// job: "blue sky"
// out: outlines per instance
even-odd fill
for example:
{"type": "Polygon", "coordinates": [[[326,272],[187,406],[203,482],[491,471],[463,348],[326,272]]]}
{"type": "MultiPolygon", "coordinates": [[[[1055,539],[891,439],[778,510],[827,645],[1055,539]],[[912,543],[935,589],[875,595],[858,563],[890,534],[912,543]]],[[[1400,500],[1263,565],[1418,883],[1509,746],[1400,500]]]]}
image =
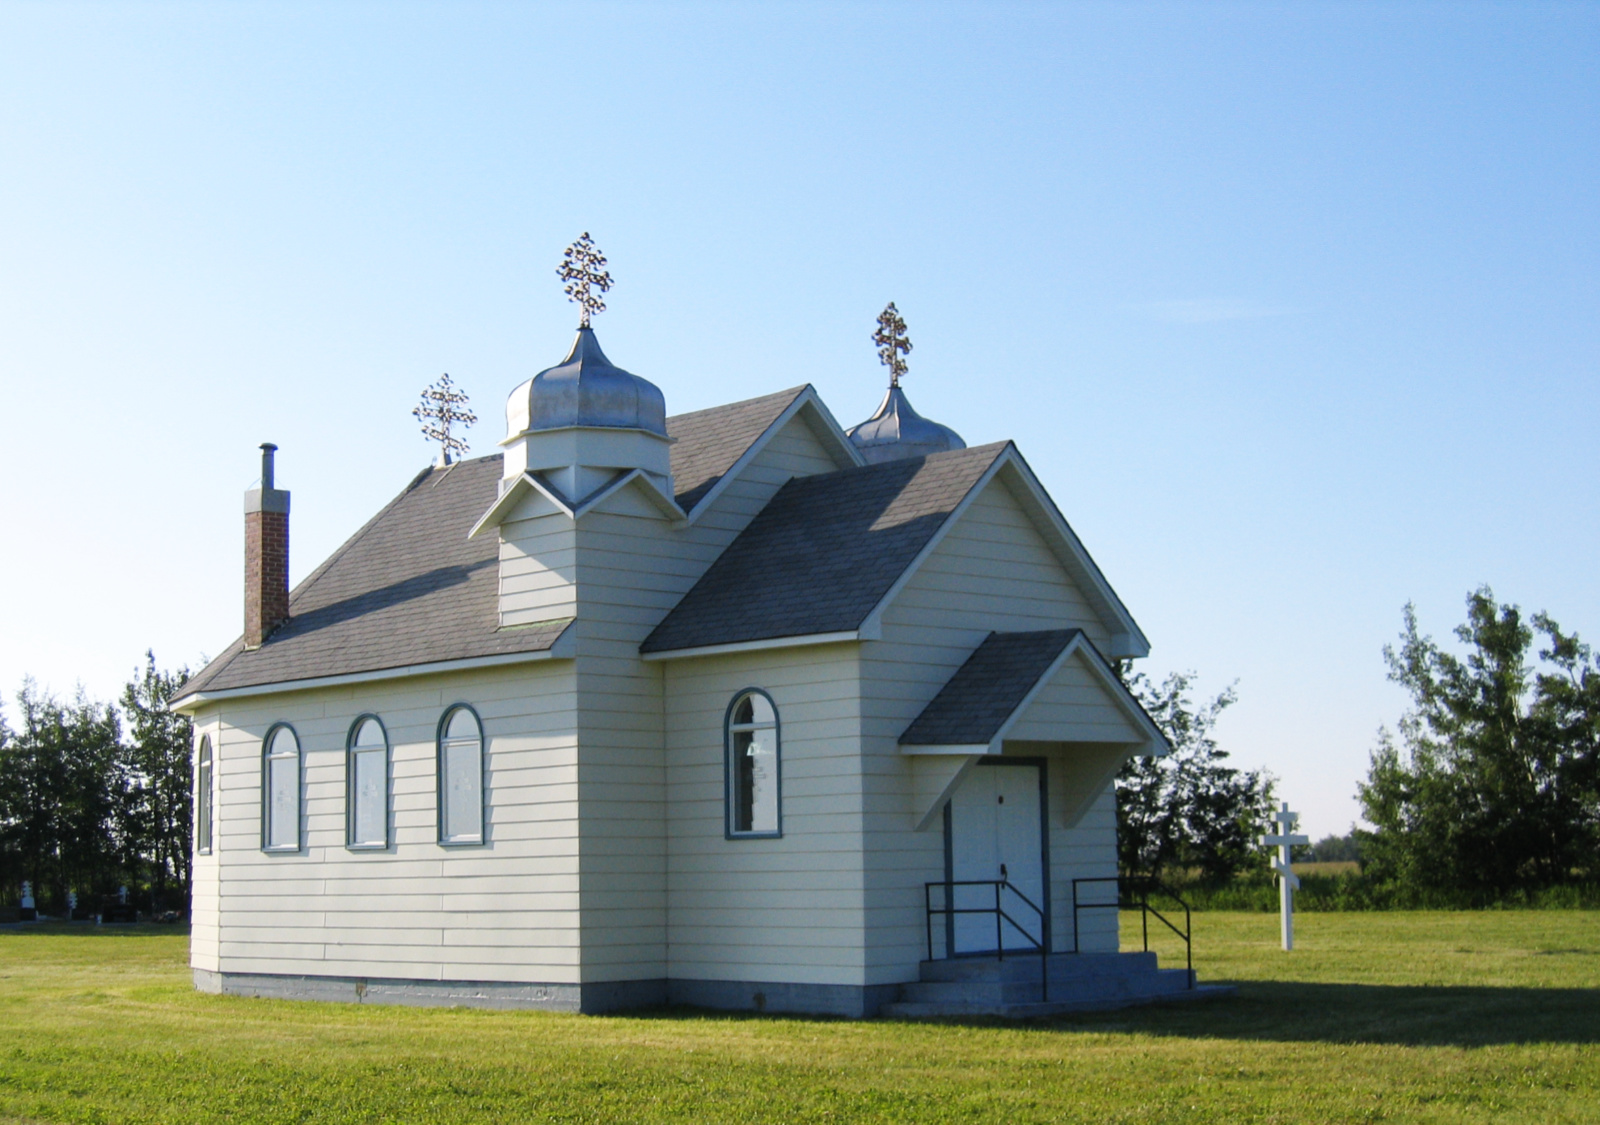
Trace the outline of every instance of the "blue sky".
{"type": "Polygon", "coordinates": [[[429,458],[409,412],[422,386],[446,370],[475,398],[474,450],[492,452],[511,386],[562,357],[576,319],[552,272],[564,245],[591,230],[618,279],[597,329],[612,359],[660,385],[675,413],[811,381],[847,426],[872,412],[885,382],[868,337],[884,301],[896,300],[916,342],[906,387],[917,407],[977,443],[1014,438],[1154,642],[1149,671],[1194,668],[1206,693],[1237,680],[1240,699],[1220,730],[1239,765],[1267,765],[1314,835],[1347,827],[1375,731],[1404,707],[1380,657],[1409,598],[1432,633],[1446,635],[1477,584],[1600,640],[1594,447],[1600,346],[1600,7],[1589,5],[672,5],[354,4],[102,5],[0,3],[0,590],[0,686],[9,696],[26,673],[57,690],[113,694],[148,646],[163,664],[199,663],[240,629],[241,493],[256,476],[258,442],[273,439],[294,501],[293,576],[303,577],[429,458]]]}

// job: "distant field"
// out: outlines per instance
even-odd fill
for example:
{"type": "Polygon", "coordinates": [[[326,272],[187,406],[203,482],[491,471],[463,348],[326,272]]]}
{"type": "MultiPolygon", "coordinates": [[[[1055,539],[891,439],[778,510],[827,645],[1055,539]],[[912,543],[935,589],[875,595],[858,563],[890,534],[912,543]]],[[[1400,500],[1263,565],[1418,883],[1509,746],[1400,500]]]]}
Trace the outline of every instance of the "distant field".
{"type": "Polygon", "coordinates": [[[1360,866],[1357,861],[1327,861],[1325,862],[1308,862],[1291,864],[1293,871],[1298,875],[1337,876],[1357,872],[1360,866]]]}
{"type": "Polygon", "coordinates": [[[1294,954],[1282,954],[1271,914],[1197,913],[1197,967],[1204,979],[1240,981],[1238,998],[1201,1005],[1133,1010],[1024,1026],[801,1020],[669,1012],[608,1018],[247,1000],[196,994],[189,985],[184,937],[152,927],[117,931],[30,927],[0,931],[0,1122],[774,1122],[1600,1122],[1600,914],[1573,911],[1302,915],[1294,954]]]}

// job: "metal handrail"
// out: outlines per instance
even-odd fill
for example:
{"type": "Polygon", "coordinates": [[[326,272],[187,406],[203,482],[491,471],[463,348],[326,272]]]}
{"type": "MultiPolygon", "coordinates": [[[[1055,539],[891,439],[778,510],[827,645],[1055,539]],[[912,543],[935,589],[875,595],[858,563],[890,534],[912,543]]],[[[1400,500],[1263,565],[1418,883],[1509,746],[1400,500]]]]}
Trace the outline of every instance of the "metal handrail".
{"type": "MultiPolygon", "coordinates": [[[[1040,956],[1042,1001],[1048,1002],[1048,964],[1049,950],[1044,940],[1047,930],[1045,911],[1018,888],[1003,878],[996,880],[969,880],[925,882],[925,898],[928,960],[933,962],[933,918],[935,914],[953,917],[959,914],[994,914],[996,929],[996,958],[1003,962],[1005,955],[1003,924],[1008,923],[1032,945],[1033,949],[1022,952],[1040,956]],[[1037,939],[1002,908],[1001,901],[1002,890],[1009,890],[1038,916],[1041,937],[1037,939]],[[994,890],[994,905],[990,907],[957,907],[953,906],[954,888],[962,886],[991,886],[994,890]],[[935,885],[946,890],[945,906],[936,908],[932,902],[932,889],[935,885]]],[[[954,956],[954,951],[947,947],[946,960],[954,956]]]]}
{"type": "Polygon", "coordinates": [[[1127,879],[1117,876],[1105,877],[1077,878],[1072,880],[1073,911],[1073,953],[1079,953],[1079,912],[1084,909],[1140,909],[1144,952],[1149,952],[1148,919],[1153,915],[1184,942],[1186,954],[1186,977],[1188,990],[1195,988],[1195,979],[1192,963],[1192,921],[1190,906],[1171,888],[1153,879],[1127,879]],[[1117,899],[1112,902],[1079,903],[1079,883],[1109,883],[1117,884],[1117,899]],[[1184,909],[1184,924],[1181,930],[1159,910],[1149,904],[1149,896],[1152,891],[1170,897],[1184,909]],[[1125,897],[1124,890],[1131,892],[1125,897]]]}

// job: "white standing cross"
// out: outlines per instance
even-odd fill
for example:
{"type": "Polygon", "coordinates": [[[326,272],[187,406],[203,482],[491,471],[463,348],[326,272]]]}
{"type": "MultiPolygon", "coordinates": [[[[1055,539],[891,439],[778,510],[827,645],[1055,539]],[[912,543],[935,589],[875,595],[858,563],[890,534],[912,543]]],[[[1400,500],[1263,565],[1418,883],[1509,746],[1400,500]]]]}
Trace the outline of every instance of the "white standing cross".
{"type": "Polygon", "coordinates": [[[1263,836],[1259,839],[1262,846],[1279,848],[1279,853],[1272,866],[1279,879],[1282,947],[1286,952],[1293,949],[1293,891],[1299,887],[1299,881],[1292,871],[1291,860],[1293,846],[1309,844],[1309,837],[1292,833],[1300,815],[1290,811],[1287,802],[1282,802],[1279,811],[1270,818],[1278,827],[1277,833],[1263,836]]]}

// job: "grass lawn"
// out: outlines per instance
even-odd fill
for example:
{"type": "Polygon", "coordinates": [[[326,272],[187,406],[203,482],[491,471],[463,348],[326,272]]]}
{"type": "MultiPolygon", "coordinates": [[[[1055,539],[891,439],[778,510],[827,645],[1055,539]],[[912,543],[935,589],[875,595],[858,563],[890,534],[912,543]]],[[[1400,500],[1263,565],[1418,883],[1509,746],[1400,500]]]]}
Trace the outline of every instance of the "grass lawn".
{"type": "MultiPolygon", "coordinates": [[[[1241,982],[1234,1000],[1085,1016],[1026,1026],[833,1021],[664,1013],[627,1018],[249,1000],[196,994],[189,986],[184,936],[154,929],[8,928],[0,931],[0,1122],[633,1122],[963,1122],[1543,1122],[1600,1121],[1600,913],[1509,912],[1309,914],[1297,918],[1297,951],[1281,954],[1271,914],[1196,914],[1196,966],[1203,979],[1241,982]]],[[[1124,917],[1124,934],[1138,935],[1137,919],[1124,917]]]]}

